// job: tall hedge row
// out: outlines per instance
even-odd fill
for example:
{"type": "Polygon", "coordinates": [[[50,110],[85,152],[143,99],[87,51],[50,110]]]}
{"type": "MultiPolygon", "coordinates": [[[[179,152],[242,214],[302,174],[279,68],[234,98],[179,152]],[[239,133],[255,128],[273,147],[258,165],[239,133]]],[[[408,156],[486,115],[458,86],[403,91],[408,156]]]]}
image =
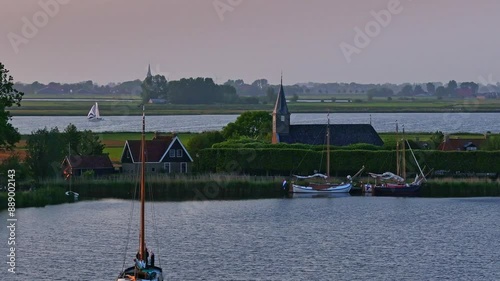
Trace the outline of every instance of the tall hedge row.
{"type": "MultiPolygon", "coordinates": [[[[325,152],[300,149],[280,148],[211,148],[201,150],[195,161],[195,171],[200,172],[214,172],[237,173],[264,175],[311,174],[317,171],[325,173],[326,165],[326,157],[325,152]]],[[[445,170],[467,172],[500,172],[500,151],[494,152],[481,151],[469,152],[449,152],[422,150],[414,152],[421,167],[425,166],[437,170],[445,170]]],[[[373,172],[378,173],[396,170],[396,151],[347,150],[331,151],[331,166],[330,171],[332,175],[342,176],[355,174],[364,164],[367,172],[373,172]]],[[[407,171],[415,173],[418,169],[410,153],[407,153],[407,171]]]]}

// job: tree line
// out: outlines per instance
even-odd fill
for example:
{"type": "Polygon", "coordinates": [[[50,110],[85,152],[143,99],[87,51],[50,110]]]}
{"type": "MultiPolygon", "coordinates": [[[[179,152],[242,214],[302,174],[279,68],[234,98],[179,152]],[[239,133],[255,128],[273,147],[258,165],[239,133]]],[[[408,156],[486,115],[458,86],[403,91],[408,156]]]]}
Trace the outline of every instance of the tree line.
{"type": "Polygon", "coordinates": [[[425,84],[425,88],[419,84],[414,85],[406,84],[397,92],[390,88],[386,87],[376,87],[367,91],[368,98],[370,99],[374,97],[382,97],[403,96],[407,97],[423,95],[441,97],[448,97],[452,98],[473,96],[478,94],[480,89],[480,84],[473,82],[463,82],[459,84],[454,80],[451,80],[446,86],[440,85],[436,87],[436,83],[429,82],[425,84]]]}

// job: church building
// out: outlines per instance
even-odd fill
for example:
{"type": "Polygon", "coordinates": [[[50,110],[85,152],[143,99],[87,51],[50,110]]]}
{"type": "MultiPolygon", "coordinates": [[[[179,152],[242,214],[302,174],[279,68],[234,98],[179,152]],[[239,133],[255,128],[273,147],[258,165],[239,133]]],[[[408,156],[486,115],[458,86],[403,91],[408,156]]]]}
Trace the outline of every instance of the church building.
{"type": "MultiPolygon", "coordinates": [[[[298,143],[316,145],[322,145],[326,144],[327,124],[315,124],[293,125],[290,122],[290,113],[288,109],[282,82],[280,88],[272,115],[273,122],[272,127],[273,132],[272,139],[272,143],[298,143]]],[[[382,140],[371,124],[329,124],[330,134],[330,145],[337,146],[347,146],[353,144],[362,143],[380,146],[384,144],[382,140]]]]}

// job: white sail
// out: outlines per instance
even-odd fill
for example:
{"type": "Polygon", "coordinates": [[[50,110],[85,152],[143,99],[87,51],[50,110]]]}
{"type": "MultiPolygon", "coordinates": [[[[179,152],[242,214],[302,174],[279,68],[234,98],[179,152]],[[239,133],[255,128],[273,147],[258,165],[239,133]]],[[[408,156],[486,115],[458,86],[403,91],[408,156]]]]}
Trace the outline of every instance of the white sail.
{"type": "Polygon", "coordinates": [[[91,121],[100,121],[103,119],[100,116],[100,115],[98,107],[98,103],[96,102],[91,108],[87,116],[88,120],[91,121]]]}
{"type": "Polygon", "coordinates": [[[100,119],[100,115],[97,101],[95,104],[95,114],[97,119],[100,119]]]}
{"type": "Polygon", "coordinates": [[[96,117],[95,108],[97,106],[93,105],[90,110],[87,116],[88,119],[92,119],[96,117]]]}
{"type": "Polygon", "coordinates": [[[329,177],[323,174],[317,173],[316,174],[308,176],[293,175],[295,178],[300,179],[308,179],[317,177],[321,178],[326,179],[329,177]]]}

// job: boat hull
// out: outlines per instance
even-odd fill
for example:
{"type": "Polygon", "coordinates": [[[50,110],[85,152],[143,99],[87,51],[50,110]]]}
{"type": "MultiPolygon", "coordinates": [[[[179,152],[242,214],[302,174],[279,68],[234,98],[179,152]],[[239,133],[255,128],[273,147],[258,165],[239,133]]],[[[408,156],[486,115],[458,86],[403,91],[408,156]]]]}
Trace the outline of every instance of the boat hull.
{"type": "Polygon", "coordinates": [[[89,118],[88,121],[91,122],[98,122],[104,120],[101,118],[89,118]]]}
{"type": "Polygon", "coordinates": [[[317,194],[330,193],[349,193],[352,187],[352,183],[348,183],[344,184],[328,184],[314,185],[304,186],[293,184],[292,185],[292,192],[295,193],[313,193],[317,194]]]}
{"type": "Polygon", "coordinates": [[[378,196],[419,196],[421,187],[421,185],[410,184],[402,185],[390,184],[386,184],[388,185],[378,186],[371,187],[373,195],[378,196]]]}
{"type": "Polygon", "coordinates": [[[141,275],[140,273],[137,278],[133,278],[134,275],[136,270],[135,267],[132,267],[128,268],[123,272],[120,275],[116,280],[119,281],[132,281],[130,280],[140,281],[144,280],[145,281],[161,281],[165,280],[163,278],[162,269],[158,267],[154,266],[149,266],[145,269],[142,269],[141,275]]]}

